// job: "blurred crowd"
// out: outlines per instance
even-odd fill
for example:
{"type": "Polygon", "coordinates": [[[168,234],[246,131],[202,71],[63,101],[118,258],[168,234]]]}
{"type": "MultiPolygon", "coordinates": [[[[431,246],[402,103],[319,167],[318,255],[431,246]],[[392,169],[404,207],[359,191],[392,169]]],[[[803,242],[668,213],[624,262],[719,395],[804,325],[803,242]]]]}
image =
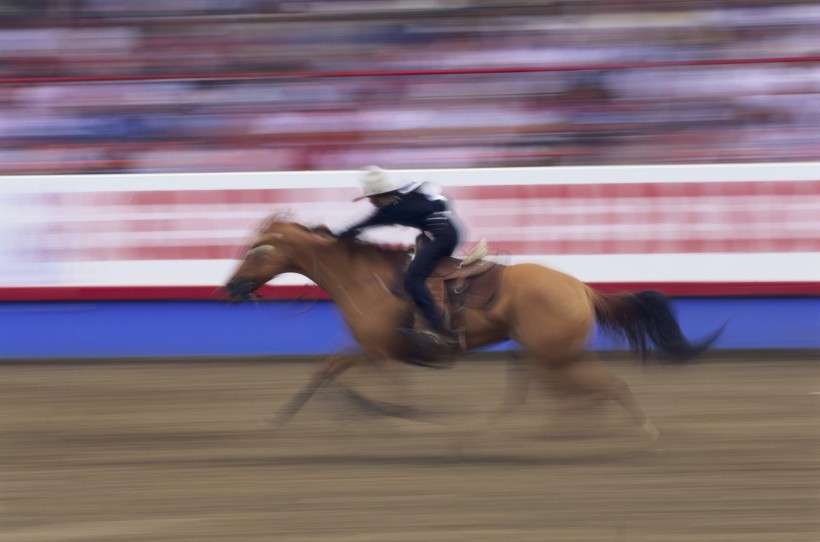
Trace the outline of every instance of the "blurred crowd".
{"type": "Polygon", "coordinates": [[[0,0],[0,174],[305,170],[350,169],[374,162],[390,168],[594,165],[815,160],[820,154],[820,4],[814,1],[712,0],[391,0],[0,0]]]}

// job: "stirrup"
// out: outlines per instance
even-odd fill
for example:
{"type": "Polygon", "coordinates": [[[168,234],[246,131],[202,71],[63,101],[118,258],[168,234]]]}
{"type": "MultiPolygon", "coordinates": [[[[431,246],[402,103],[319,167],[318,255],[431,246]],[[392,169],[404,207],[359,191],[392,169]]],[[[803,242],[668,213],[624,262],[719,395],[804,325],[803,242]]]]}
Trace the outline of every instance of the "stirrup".
{"type": "Polygon", "coordinates": [[[460,344],[459,340],[450,338],[445,335],[432,330],[413,327],[402,327],[397,329],[412,341],[416,346],[429,348],[434,347],[440,349],[448,349],[460,344]]]}
{"type": "Polygon", "coordinates": [[[451,366],[453,361],[451,354],[453,345],[448,343],[445,339],[430,331],[423,332],[415,328],[402,327],[397,329],[409,339],[415,351],[407,355],[400,358],[400,360],[415,365],[434,368],[447,368],[451,366]]]}
{"type": "Polygon", "coordinates": [[[396,358],[400,361],[416,366],[437,369],[446,369],[450,368],[454,365],[455,361],[449,358],[433,357],[426,357],[419,355],[412,355],[399,358],[396,358]]]}
{"type": "Polygon", "coordinates": [[[460,342],[456,339],[449,337],[445,334],[431,330],[425,329],[418,329],[414,330],[418,341],[427,344],[444,349],[448,349],[460,345],[460,342]]]}

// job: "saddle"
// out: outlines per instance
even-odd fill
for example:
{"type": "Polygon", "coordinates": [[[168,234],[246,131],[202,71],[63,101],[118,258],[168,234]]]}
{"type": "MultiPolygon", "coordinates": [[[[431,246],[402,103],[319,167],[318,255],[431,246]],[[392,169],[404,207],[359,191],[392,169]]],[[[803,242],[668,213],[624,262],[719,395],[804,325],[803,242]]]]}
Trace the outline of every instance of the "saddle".
{"type": "Polygon", "coordinates": [[[481,259],[464,265],[462,260],[454,258],[446,258],[438,264],[433,274],[427,279],[426,283],[438,305],[447,313],[451,314],[462,310],[467,307],[481,309],[487,308],[493,301],[499,285],[501,276],[504,266],[481,259]]]}
{"type": "Polygon", "coordinates": [[[500,279],[505,266],[483,259],[487,252],[486,242],[482,240],[464,259],[450,257],[442,259],[428,278],[426,284],[438,306],[445,314],[445,325],[452,330],[455,316],[466,308],[485,309],[492,305],[500,283],[500,279]]]}

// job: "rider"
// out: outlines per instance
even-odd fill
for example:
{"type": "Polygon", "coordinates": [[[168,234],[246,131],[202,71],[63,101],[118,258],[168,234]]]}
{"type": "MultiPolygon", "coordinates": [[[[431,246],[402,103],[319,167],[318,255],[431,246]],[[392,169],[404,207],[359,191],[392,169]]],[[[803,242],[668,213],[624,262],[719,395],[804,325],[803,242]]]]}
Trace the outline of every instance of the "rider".
{"type": "Polygon", "coordinates": [[[414,302],[421,316],[417,315],[413,331],[418,341],[436,347],[449,347],[457,342],[444,327],[444,315],[435,302],[425,282],[441,259],[451,256],[459,243],[460,239],[459,227],[449,201],[436,186],[426,182],[403,180],[377,166],[366,166],[360,179],[363,186],[363,195],[354,199],[356,201],[367,198],[377,209],[370,217],[338,233],[337,238],[353,238],[363,229],[375,226],[400,225],[419,229],[427,241],[417,246],[417,253],[408,267],[404,279],[404,286],[414,302]]]}

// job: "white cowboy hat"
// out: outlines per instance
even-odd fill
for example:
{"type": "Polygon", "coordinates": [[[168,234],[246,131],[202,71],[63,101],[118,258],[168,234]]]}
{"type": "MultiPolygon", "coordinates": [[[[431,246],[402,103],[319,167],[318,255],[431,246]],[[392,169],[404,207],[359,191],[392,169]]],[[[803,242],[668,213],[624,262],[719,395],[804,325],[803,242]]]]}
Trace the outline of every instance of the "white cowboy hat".
{"type": "Polygon", "coordinates": [[[363,173],[361,177],[361,181],[363,188],[363,194],[352,201],[356,201],[376,195],[392,192],[404,187],[407,183],[389,174],[381,168],[373,164],[362,169],[363,173]]]}

